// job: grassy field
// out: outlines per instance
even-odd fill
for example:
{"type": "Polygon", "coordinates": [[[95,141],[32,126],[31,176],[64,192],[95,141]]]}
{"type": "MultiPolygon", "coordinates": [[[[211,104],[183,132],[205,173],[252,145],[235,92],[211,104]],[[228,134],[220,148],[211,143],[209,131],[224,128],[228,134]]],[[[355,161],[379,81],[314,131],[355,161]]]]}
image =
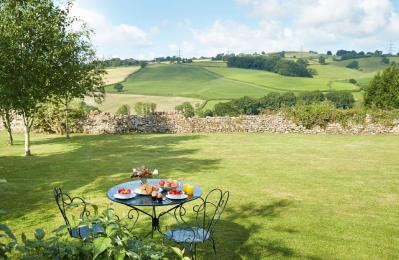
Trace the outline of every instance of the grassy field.
{"type": "Polygon", "coordinates": [[[138,95],[128,94],[121,94],[107,93],[104,101],[100,104],[96,104],[93,98],[86,98],[85,102],[91,105],[96,106],[102,111],[115,113],[122,104],[128,104],[132,109],[131,113],[134,114],[134,105],[138,102],[152,102],[157,104],[156,111],[160,111],[165,112],[174,111],[176,106],[185,102],[191,103],[195,107],[199,107],[206,101],[199,99],[183,97],[175,97],[153,96],[138,95]]]}
{"type": "MultiPolygon", "coordinates": [[[[16,135],[16,145],[12,147],[6,146],[6,133],[0,133],[0,178],[6,178],[8,183],[0,183],[0,207],[6,210],[7,214],[1,216],[0,222],[19,232],[29,232],[40,226],[50,230],[63,222],[56,207],[52,193],[52,187],[60,186],[74,194],[84,195],[91,201],[103,207],[110,205],[104,192],[117,183],[127,181],[132,167],[143,164],[160,169],[161,178],[176,178],[200,185],[206,193],[216,187],[231,191],[231,199],[215,233],[220,259],[259,259],[269,257],[275,259],[291,257],[302,259],[399,259],[399,161],[399,139],[395,136],[358,136],[263,134],[132,135],[74,136],[69,140],[56,136],[34,135],[32,150],[34,156],[27,158],[21,156],[23,150],[22,135],[16,135]]],[[[139,220],[138,233],[143,233],[149,227],[144,218],[139,220]]],[[[111,204],[122,218],[126,218],[127,208],[111,204]]],[[[172,220],[164,218],[160,226],[172,225],[172,220]]],[[[204,252],[200,250],[201,259],[210,259],[204,252]]]]}
{"type": "Polygon", "coordinates": [[[140,66],[129,66],[131,67],[127,67],[107,68],[106,70],[107,74],[104,77],[104,81],[106,85],[114,84],[120,82],[124,81],[129,75],[139,70],[140,68],[140,66]]]}
{"type": "Polygon", "coordinates": [[[202,99],[229,99],[241,97],[247,95],[258,97],[264,96],[270,91],[261,87],[234,81],[226,79],[199,66],[195,66],[180,64],[155,64],[148,66],[138,73],[132,75],[123,83],[125,87],[125,93],[145,95],[166,96],[175,96],[190,97],[202,99]]]}
{"type": "Polygon", "coordinates": [[[295,77],[288,77],[273,73],[264,71],[256,70],[233,68],[211,67],[206,67],[207,70],[219,74],[226,78],[254,84],[273,90],[282,91],[306,91],[319,90],[323,91],[340,90],[357,90],[358,88],[352,84],[341,82],[336,82],[325,78],[317,77],[313,78],[295,77]]]}

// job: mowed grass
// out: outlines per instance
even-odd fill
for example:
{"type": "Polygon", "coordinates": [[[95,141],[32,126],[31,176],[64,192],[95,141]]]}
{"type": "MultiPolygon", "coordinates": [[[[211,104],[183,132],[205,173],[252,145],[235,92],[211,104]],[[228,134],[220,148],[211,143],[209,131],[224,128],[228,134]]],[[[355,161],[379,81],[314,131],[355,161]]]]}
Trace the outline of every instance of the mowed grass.
{"type": "Polygon", "coordinates": [[[93,98],[85,98],[85,102],[91,105],[96,106],[102,111],[107,112],[115,113],[122,104],[128,104],[131,108],[131,113],[134,114],[135,113],[134,108],[135,104],[139,102],[151,102],[157,104],[156,111],[165,112],[169,112],[174,111],[176,106],[185,102],[191,103],[195,107],[199,107],[206,101],[199,99],[184,97],[175,97],[153,96],[138,95],[128,94],[124,94],[106,93],[105,100],[100,104],[96,103],[93,98]]]}
{"type": "MultiPolygon", "coordinates": [[[[139,72],[132,75],[124,82],[124,93],[145,95],[168,96],[174,96],[189,97],[203,99],[229,99],[238,98],[246,95],[256,97],[262,97],[270,91],[265,88],[231,80],[226,79],[216,74],[197,66],[193,66],[181,64],[154,64],[148,66],[139,72]]],[[[107,90],[112,91],[112,87],[107,90]]]]}
{"type": "MultiPolygon", "coordinates": [[[[73,136],[71,140],[56,136],[34,135],[32,139],[34,156],[27,158],[21,156],[23,150],[22,135],[16,135],[16,145],[12,147],[5,145],[6,133],[0,133],[0,178],[7,179],[7,183],[0,184],[0,207],[7,211],[0,221],[19,233],[23,231],[28,233],[38,227],[44,227],[48,232],[63,222],[56,207],[51,188],[58,185],[75,195],[85,195],[88,200],[104,207],[110,205],[105,193],[109,188],[118,183],[128,181],[132,167],[143,164],[160,169],[160,177],[165,178],[175,178],[198,184],[205,193],[216,187],[231,191],[231,198],[215,232],[219,259],[260,259],[269,257],[273,259],[292,257],[303,259],[399,259],[399,253],[399,138],[395,136],[352,136],[273,134],[223,134],[179,135],[166,134],[136,135],[73,136]]],[[[149,229],[149,224],[144,217],[139,219],[137,233],[142,234],[149,229]]],[[[127,208],[112,204],[122,219],[126,218],[127,208]]],[[[161,221],[162,228],[173,225],[173,219],[164,217],[161,221]]],[[[200,246],[200,259],[212,259],[200,246]]],[[[161,243],[162,238],[158,236],[154,238],[161,243]]]]}
{"type": "Polygon", "coordinates": [[[106,71],[107,72],[104,76],[104,83],[107,85],[113,84],[124,81],[129,75],[139,70],[140,68],[140,66],[130,66],[128,67],[123,67],[111,68],[107,68],[106,71]]]}
{"type": "Polygon", "coordinates": [[[248,83],[252,83],[272,90],[285,91],[308,91],[319,90],[323,91],[342,90],[357,90],[358,88],[352,84],[334,81],[324,78],[316,77],[312,78],[298,77],[290,77],[284,76],[274,73],[258,70],[233,68],[213,67],[206,67],[207,70],[219,74],[226,78],[248,83]]]}

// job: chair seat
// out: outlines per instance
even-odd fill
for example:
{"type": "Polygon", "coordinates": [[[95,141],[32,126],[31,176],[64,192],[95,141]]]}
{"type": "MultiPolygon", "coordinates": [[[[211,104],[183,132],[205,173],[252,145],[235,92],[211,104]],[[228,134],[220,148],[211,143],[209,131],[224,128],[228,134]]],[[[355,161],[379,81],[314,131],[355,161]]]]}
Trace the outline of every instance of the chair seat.
{"type": "MultiPolygon", "coordinates": [[[[72,228],[70,231],[70,233],[71,237],[78,238],[90,238],[90,231],[89,226],[82,226],[84,227],[76,228],[72,228]]],[[[96,237],[98,233],[104,231],[104,228],[98,225],[95,224],[91,227],[93,228],[94,236],[95,237],[96,237]]]]}
{"type": "Polygon", "coordinates": [[[209,239],[210,236],[208,231],[198,227],[191,227],[193,228],[171,230],[167,231],[166,235],[165,235],[167,239],[172,240],[178,243],[201,243],[209,239]]]}

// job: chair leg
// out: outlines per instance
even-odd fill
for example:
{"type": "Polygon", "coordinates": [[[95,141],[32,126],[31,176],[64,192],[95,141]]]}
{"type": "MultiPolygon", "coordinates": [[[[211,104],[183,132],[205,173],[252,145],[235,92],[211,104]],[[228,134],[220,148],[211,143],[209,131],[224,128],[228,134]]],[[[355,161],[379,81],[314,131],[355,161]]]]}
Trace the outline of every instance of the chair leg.
{"type": "Polygon", "coordinates": [[[212,245],[215,256],[217,255],[216,250],[216,245],[214,240],[213,237],[211,237],[212,245]]]}

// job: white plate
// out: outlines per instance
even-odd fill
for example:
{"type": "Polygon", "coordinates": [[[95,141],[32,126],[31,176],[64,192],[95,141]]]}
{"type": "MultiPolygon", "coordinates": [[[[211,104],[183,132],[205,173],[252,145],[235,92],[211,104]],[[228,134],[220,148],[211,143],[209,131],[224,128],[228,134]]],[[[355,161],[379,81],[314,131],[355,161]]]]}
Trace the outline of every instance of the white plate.
{"type": "MultiPolygon", "coordinates": [[[[134,193],[141,195],[151,196],[151,194],[142,193],[140,188],[136,188],[134,191],[134,193]]],[[[160,187],[158,190],[159,194],[160,193],[163,191],[160,187]]]]}
{"type": "Polygon", "coordinates": [[[161,186],[162,189],[166,191],[173,190],[171,189],[176,189],[179,187],[172,187],[168,186],[170,187],[165,186],[161,186]]]}
{"type": "Polygon", "coordinates": [[[175,194],[167,194],[166,197],[173,200],[178,200],[185,199],[189,196],[187,194],[173,195],[175,194]]]}
{"type": "Polygon", "coordinates": [[[113,195],[114,197],[115,198],[124,200],[122,199],[130,199],[135,197],[136,195],[135,193],[125,194],[124,194],[117,193],[113,195]]]}

